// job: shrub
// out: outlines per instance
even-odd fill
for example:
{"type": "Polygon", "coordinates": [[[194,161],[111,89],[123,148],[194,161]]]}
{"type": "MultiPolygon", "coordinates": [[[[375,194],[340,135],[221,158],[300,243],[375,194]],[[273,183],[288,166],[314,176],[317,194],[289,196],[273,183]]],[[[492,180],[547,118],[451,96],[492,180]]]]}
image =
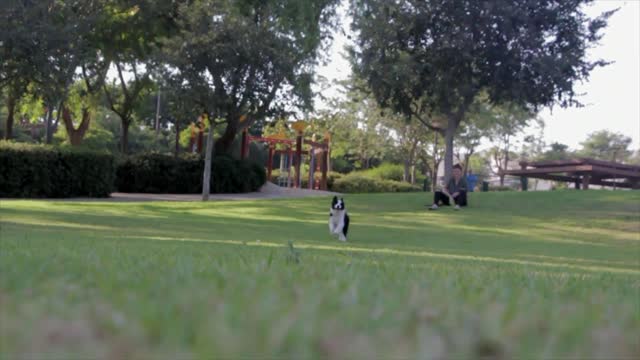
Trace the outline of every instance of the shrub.
{"type": "MultiPolygon", "coordinates": [[[[178,158],[167,155],[150,153],[128,157],[118,164],[116,175],[116,188],[122,192],[157,193],[176,193],[189,194],[200,193],[202,189],[202,178],[204,166],[204,162],[201,156],[188,155],[178,158]]],[[[235,160],[227,156],[218,156],[213,159],[210,192],[215,193],[238,193],[256,191],[266,182],[266,174],[263,167],[248,161],[235,160]]]]}
{"type": "Polygon", "coordinates": [[[364,176],[385,180],[403,181],[404,173],[404,168],[401,164],[384,163],[378,167],[372,168],[358,172],[364,176]]]}
{"type": "Polygon", "coordinates": [[[382,180],[361,175],[357,173],[353,173],[335,180],[332,190],[337,192],[346,193],[368,193],[391,192],[404,192],[421,191],[420,187],[406,183],[390,180],[382,180]]]}
{"type": "Polygon", "coordinates": [[[354,164],[341,157],[337,157],[339,158],[331,158],[331,166],[334,171],[341,173],[347,173],[351,172],[355,169],[354,164]]]}
{"type": "Polygon", "coordinates": [[[56,198],[85,196],[94,197],[108,197],[113,188],[114,174],[114,158],[110,154],[70,148],[61,149],[42,145],[19,144],[7,142],[0,142],[0,197],[37,198],[47,197],[56,198]]]}

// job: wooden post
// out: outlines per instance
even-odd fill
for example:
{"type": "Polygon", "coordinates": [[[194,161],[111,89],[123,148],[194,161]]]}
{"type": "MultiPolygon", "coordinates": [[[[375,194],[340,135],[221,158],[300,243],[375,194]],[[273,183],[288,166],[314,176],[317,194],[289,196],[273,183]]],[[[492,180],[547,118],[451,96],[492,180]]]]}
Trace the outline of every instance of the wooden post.
{"type": "Polygon", "coordinates": [[[293,163],[293,153],[291,147],[290,145],[288,149],[287,170],[288,177],[287,175],[287,187],[292,187],[291,176],[291,170],[293,163]]]}
{"type": "Polygon", "coordinates": [[[300,173],[302,157],[302,132],[298,132],[298,134],[296,138],[296,145],[295,168],[296,172],[295,177],[295,182],[294,187],[296,188],[300,187],[301,174],[300,173]]]}
{"type": "Polygon", "coordinates": [[[580,188],[580,181],[576,180],[574,183],[574,186],[576,190],[580,190],[581,186],[580,188]]]}
{"type": "Polygon", "coordinates": [[[589,188],[590,179],[590,175],[588,174],[584,174],[582,177],[582,189],[584,190],[588,190],[589,188]]]}
{"type": "Polygon", "coordinates": [[[272,171],[273,160],[274,150],[274,146],[273,144],[269,144],[268,156],[267,171],[267,177],[268,181],[271,181],[272,171]]]}
{"type": "MultiPolygon", "coordinates": [[[[249,148],[248,139],[248,130],[244,129],[242,133],[241,150],[241,159],[243,160],[247,157],[249,148]]],[[[269,179],[270,181],[270,176],[269,179]]]]}
{"type": "Polygon", "coordinates": [[[323,149],[322,156],[321,167],[322,175],[321,182],[320,186],[321,190],[327,190],[327,182],[328,160],[328,156],[329,152],[328,143],[327,141],[327,147],[323,149]]]}
{"type": "Polygon", "coordinates": [[[312,191],[314,187],[315,173],[316,163],[315,148],[312,147],[309,153],[310,154],[309,169],[308,189],[312,191]]]}

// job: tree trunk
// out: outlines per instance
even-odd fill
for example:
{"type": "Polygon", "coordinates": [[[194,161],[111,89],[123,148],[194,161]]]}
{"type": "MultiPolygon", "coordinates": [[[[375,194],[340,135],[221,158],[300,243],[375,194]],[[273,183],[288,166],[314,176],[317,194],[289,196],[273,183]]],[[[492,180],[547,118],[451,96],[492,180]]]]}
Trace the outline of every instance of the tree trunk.
{"type": "Polygon", "coordinates": [[[81,144],[84,137],[89,127],[90,123],[90,112],[86,109],[82,109],[82,119],[80,124],[77,129],[74,127],[70,112],[68,108],[64,107],[62,117],[69,140],[72,146],[77,146],[81,144]]]}
{"type": "Polygon", "coordinates": [[[4,136],[6,140],[8,140],[12,138],[12,132],[14,123],[14,119],[16,104],[16,97],[9,93],[8,98],[8,116],[5,125],[5,132],[4,136]]]}
{"type": "Polygon", "coordinates": [[[123,119],[122,118],[121,125],[121,138],[120,149],[123,155],[128,153],[128,139],[130,122],[123,119]]]}
{"type": "Polygon", "coordinates": [[[437,162],[435,156],[434,159],[434,167],[432,173],[432,190],[433,192],[437,191],[438,179],[438,169],[441,162],[441,160],[437,160],[437,162]]]}
{"type": "Polygon", "coordinates": [[[47,110],[47,113],[44,119],[44,140],[45,144],[50,144],[53,139],[53,134],[51,134],[51,122],[52,124],[53,120],[51,117],[51,112],[47,110]]]}
{"type": "Polygon", "coordinates": [[[473,151],[467,153],[465,153],[464,157],[463,174],[464,176],[468,175],[469,163],[470,158],[473,154],[473,151]]]}
{"type": "Polygon", "coordinates": [[[160,117],[161,91],[162,90],[158,89],[157,100],[156,106],[155,125],[155,131],[157,137],[159,135],[160,127],[160,117]]]}
{"type": "Polygon", "coordinates": [[[454,156],[453,142],[458,123],[456,119],[450,115],[447,127],[445,133],[445,151],[444,162],[445,180],[445,184],[448,182],[452,175],[453,163],[453,154],[454,156]]]}
{"type": "Polygon", "coordinates": [[[176,133],[175,140],[175,149],[174,156],[176,159],[179,155],[180,145],[180,125],[179,127],[180,122],[177,120],[176,119],[175,129],[176,133]]]}
{"type": "Polygon", "coordinates": [[[215,146],[215,150],[217,154],[224,154],[228,153],[231,149],[236,137],[239,130],[235,120],[228,119],[227,124],[224,132],[216,142],[215,146]]]}
{"type": "Polygon", "coordinates": [[[415,185],[416,181],[416,167],[414,164],[411,168],[411,176],[410,183],[413,185],[415,185]]]}
{"type": "Polygon", "coordinates": [[[209,131],[208,131],[206,147],[205,160],[204,172],[203,176],[203,180],[202,201],[209,201],[210,189],[210,183],[212,167],[212,161],[214,145],[213,142],[214,141],[213,136],[213,122],[210,122],[209,131]]]}
{"type": "Polygon", "coordinates": [[[423,167],[422,172],[422,173],[426,179],[427,178],[432,179],[432,170],[430,166],[427,165],[423,167]]]}
{"type": "Polygon", "coordinates": [[[410,182],[410,165],[408,160],[405,160],[404,162],[404,166],[403,181],[406,182],[410,182]]]}
{"type": "Polygon", "coordinates": [[[431,177],[431,187],[433,192],[437,191],[437,177],[439,161],[438,158],[438,132],[434,132],[434,140],[432,157],[433,165],[433,169],[430,169],[431,177]]]}
{"type": "Polygon", "coordinates": [[[57,109],[55,121],[53,127],[56,131],[59,125],[59,122],[61,118],[62,110],[64,104],[63,101],[60,101],[57,107],[57,109]]]}
{"type": "Polygon", "coordinates": [[[412,184],[414,184],[415,173],[414,170],[415,170],[414,166],[416,154],[416,149],[418,145],[419,141],[413,141],[410,148],[408,156],[404,163],[404,171],[403,180],[412,184]]]}
{"type": "Polygon", "coordinates": [[[53,120],[53,107],[52,105],[48,105],[47,116],[46,114],[45,131],[45,140],[46,144],[52,144],[53,128],[52,124],[53,120]]]}
{"type": "Polygon", "coordinates": [[[502,166],[502,168],[499,168],[500,186],[504,186],[504,181],[505,177],[504,172],[507,170],[509,162],[509,145],[507,142],[507,146],[505,150],[504,158],[504,162],[502,166]]]}

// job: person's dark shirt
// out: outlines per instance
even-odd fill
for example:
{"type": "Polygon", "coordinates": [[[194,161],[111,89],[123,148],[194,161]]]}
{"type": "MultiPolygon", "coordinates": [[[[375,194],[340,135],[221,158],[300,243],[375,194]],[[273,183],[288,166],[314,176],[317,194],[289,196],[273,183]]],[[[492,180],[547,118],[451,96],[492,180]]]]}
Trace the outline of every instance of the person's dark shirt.
{"type": "Polygon", "coordinates": [[[457,192],[463,191],[467,191],[467,182],[464,176],[462,177],[461,177],[457,183],[454,177],[453,178],[452,176],[447,185],[447,189],[451,195],[452,195],[457,192]]]}

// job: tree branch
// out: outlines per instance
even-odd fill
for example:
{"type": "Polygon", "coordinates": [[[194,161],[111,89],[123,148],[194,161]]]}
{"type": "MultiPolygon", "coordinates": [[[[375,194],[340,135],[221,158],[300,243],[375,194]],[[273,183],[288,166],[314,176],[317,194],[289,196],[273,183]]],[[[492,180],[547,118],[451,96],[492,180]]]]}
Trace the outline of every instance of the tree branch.
{"type": "Polygon", "coordinates": [[[129,98],[129,93],[127,88],[126,83],[124,79],[121,67],[119,62],[115,62],[118,73],[119,79],[120,77],[121,86],[125,100],[128,98],[129,98]]]}
{"type": "Polygon", "coordinates": [[[110,109],[118,115],[121,119],[124,118],[124,114],[116,108],[116,105],[111,93],[108,89],[106,82],[103,86],[103,90],[104,90],[107,101],[109,104],[110,109]]]}

